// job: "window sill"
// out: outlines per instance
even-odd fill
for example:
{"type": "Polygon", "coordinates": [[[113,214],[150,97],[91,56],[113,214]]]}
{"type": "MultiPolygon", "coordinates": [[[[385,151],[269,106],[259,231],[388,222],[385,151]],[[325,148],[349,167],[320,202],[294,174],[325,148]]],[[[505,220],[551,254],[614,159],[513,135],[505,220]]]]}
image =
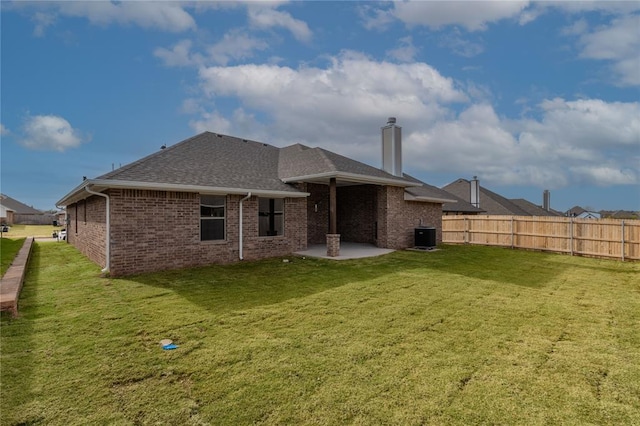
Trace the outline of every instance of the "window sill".
{"type": "Polygon", "coordinates": [[[228,241],[226,240],[200,240],[200,244],[207,245],[223,245],[228,243],[228,241]]]}

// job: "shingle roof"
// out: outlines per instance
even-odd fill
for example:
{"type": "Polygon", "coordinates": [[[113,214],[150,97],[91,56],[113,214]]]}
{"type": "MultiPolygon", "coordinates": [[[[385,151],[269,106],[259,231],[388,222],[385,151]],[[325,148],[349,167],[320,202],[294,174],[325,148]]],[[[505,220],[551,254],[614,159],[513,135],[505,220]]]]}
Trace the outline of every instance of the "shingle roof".
{"type": "Polygon", "coordinates": [[[40,214],[43,213],[39,210],[34,208],[27,205],[4,194],[0,194],[0,204],[9,210],[11,210],[18,214],[40,214]]]}
{"type": "Polygon", "coordinates": [[[525,199],[510,199],[510,201],[525,211],[532,216],[563,216],[554,210],[548,210],[550,211],[545,210],[541,207],[525,199]]]}
{"type": "MultiPolygon", "coordinates": [[[[504,197],[481,186],[480,187],[480,200],[479,207],[489,215],[507,215],[532,216],[521,208],[504,197]]],[[[459,179],[443,187],[443,189],[459,197],[470,203],[470,181],[463,179],[459,179]]]]}
{"type": "Polygon", "coordinates": [[[456,202],[452,202],[444,203],[442,208],[443,212],[448,213],[453,213],[476,214],[486,214],[485,210],[474,206],[469,202],[447,191],[444,191],[452,198],[456,200],[456,202]]]}
{"type": "Polygon", "coordinates": [[[574,206],[565,213],[567,217],[568,216],[577,216],[585,212],[586,212],[586,210],[580,206],[574,206]]]}
{"type": "Polygon", "coordinates": [[[282,182],[278,177],[279,149],[267,144],[209,132],[205,132],[96,178],[100,180],[116,180],[228,188],[241,188],[261,190],[300,192],[293,187],[282,182]]]}
{"type": "MultiPolygon", "coordinates": [[[[419,186],[405,188],[405,192],[411,195],[411,196],[425,199],[440,200],[458,200],[458,198],[447,192],[441,189],[434,186],[430,185],[411,176],[404,173],[404,178],[411,181],[422,184],[419,186]]],[[[469,204],[470,207],[474,207],[472,206],[469,204]]],[[[450,202],[447,204],[451,204],[450,202]]]]}
{"type": "Polygon", "coordinates": [[[281,149],[280,153],[279,174],[281,179],[290,180],[327,174],[362,176],[374,180],[378,179],[382,181],[395,181],[399,184],[411,185],[413,182],[397,176],[388,173],[382,170],[324,149],[320,148],[313,148],[300,144],[296,144],[281,149]]]}
{"type": "Polygon", "coordinates": [[[335,177],[344,184],[363,183],[408,187],[417,186],[408,193],[418,197],[436,199],[451,199],[450,195],[439,189],[426,184],[408,176],[398,177],[379,169],[321,148],[311,148],[300,144],[279,148],[264,143],[208,132],[204,132],[103,175],[82,183],[58,203],[62,205],[73,202],[86,196],[85,186],[99,190],[110,188],[140,188],[164,190],[216,191],[230,193],[258,192],[280,196],[304,196],[309,195],[290,184],[296,182],[328,182],[329,177],[335,177]]]}

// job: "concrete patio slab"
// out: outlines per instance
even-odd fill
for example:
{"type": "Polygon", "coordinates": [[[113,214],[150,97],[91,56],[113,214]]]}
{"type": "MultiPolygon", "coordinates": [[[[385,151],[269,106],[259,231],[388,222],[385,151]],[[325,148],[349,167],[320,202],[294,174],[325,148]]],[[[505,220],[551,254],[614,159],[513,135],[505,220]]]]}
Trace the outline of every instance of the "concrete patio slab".
{"type": "Polygon", "coordinates": [[[327,246],[323,244],[313,245],[308,246],[307,250],[295,252],[294,254],[299,256],[319,258],[334,260],[344,260],[379,256],[393,252],[396,250],[380,248],[370,244],[344,242],[340,242],[340,255],[336,257],[331,257],[327,256],[327,246]]]}

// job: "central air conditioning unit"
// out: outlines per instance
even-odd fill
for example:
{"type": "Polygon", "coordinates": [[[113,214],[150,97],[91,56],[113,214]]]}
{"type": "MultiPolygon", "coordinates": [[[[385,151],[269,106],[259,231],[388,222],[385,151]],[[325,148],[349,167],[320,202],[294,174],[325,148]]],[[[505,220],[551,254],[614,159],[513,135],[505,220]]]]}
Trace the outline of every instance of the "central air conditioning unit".
{"type": "Polygon", "coordinates": [[[420,248],[431,248],[436,247],[436,228],[432,227],[419,227],[414,229],[414,243],[415,247],[420,248]]]}

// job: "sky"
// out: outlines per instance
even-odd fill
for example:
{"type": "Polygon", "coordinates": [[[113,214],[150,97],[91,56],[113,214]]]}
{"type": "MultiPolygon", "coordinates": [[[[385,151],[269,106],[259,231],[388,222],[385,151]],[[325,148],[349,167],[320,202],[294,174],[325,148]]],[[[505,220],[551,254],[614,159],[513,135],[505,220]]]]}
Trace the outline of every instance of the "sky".
{"type": "Polygon", "coordinates": [[[87,177],[93,178],[206,130],[281,146],[297,143],[321,147],[381,168],[380,128],[393,116],[403,131],[403,171],[439,188],[460,178],[479,177],[481,185],[508,198],[523,198],[540,205],[544,188],[551,191],[551,207],[563,212],[576,205],[595,210],[640,210],[640,2],[420,1],[385,2],[327,1],[179,2],[99,1],[2,2],[0,82],[1,192],[27,204],[46,211],[87,177]]]}

